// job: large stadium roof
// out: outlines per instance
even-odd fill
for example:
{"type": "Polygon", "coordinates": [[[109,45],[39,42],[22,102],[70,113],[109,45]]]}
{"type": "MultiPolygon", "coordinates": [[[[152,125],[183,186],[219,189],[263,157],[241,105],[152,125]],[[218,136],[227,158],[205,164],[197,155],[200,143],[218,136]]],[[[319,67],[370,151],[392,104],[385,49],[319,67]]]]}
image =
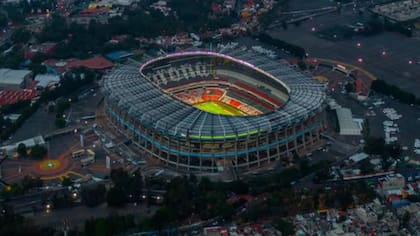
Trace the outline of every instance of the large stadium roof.
{"type": "MultiPolygon", "coordinates": [[[[261,132],[274,130],[295,123],[300,122],[323,109],[323,103],[326,97],[324,85],[304,74],[297,71],[286,63],[275,61],[263,55],[247,50],[232,49],[221,54],[207,51],[199,51],[178,53],[177,55],[182,56],[190,54],[195,56],[199,55],[228,56],[240,61],[248,66],[254,66],[280,80],[289,88],[289,99],[287,103],[273,112],[257,116],[228,116],[209,113],[185,103],[167,94],[149,80],[141,73],[139,64],[133,63],[115,68],[107,77],[105,81],[105,92],[109,99],[115,103],[122,109],[126,110],[131,117],[143,123],[169,135],[201,139],[227,139],[238,138],[261,132]]],[[[161,58],[175,56],[170,54],[161,58]]]]}

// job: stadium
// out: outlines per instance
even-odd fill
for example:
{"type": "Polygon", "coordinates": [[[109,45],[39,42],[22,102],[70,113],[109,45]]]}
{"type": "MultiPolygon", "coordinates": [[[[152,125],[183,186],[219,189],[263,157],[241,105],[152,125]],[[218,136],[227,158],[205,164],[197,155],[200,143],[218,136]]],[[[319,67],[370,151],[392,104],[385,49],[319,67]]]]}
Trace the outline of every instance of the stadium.
{"type": "Polygon", "coordinates": [[[109,123],[135,144],[152,157],[158,159],[165,165],[179,171],[202,173],[213,173],[231,170],[240,173],[260,168],[279,160],[297,155],[303,155],[318,146],[321,141],[321,134],[325,131],[324,102],[326,95],[324,86],[308,76],[299,72],[285,62],[275,61],[266,56],[244,48],[239,49],[231,48],[222,52],[204,51],[186,51],[169,54],[152,59],[143,63],[129,63],[115,68],[104,78],[104,110],[109,123]]]}

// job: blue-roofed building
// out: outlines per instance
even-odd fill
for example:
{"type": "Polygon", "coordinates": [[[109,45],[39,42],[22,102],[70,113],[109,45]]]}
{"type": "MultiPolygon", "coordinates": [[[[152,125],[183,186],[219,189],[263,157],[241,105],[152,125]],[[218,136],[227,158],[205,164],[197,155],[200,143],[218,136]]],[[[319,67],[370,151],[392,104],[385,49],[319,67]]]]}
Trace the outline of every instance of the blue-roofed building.
{"type": "Polygon", "coordinates": [[[118,61],[123,59],[134,55],[133,53],[128,51],[122,50],[118,51],[116,51],[106,54],[106,58],[107,58],[113,61],[118,61]]]}

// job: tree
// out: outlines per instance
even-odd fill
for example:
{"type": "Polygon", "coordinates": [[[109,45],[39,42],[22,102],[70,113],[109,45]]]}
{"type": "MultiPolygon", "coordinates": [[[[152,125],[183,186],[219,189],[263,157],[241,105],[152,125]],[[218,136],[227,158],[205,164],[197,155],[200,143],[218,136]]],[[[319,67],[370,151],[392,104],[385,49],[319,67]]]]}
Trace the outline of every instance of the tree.
{"type": "Polygon", "coordinates": [[[125,191],[122,190],[121,187],[117,186],[110,189],[107,194],[107,200],[108,206],[113,206],[120,207],[125,205],[127,198],[125,194],[125,191]]]}
{"type": "Polygon", "coordinates": [[[31,63],[30,68],[33,73],[34,74],[36,75],[40,74],[44,74],[47,70],[45,66],[41,64],[32,64],[31,63]]]}
{"type": "Polygon", "coordinates": [[[370,133],[370,125],[368,117],[367,119],[366,117],[363,123],[363,136],[365,140],[369,137],[370,133]]]}
{"type": "Polygon", "coordinates": [[[375,154],[379,155],[383,154],[384,149],[385,141],[382,137],[378,138],[374,137],[370,137],[366,139],[365,148],[364,146],[365,151],[369,154],[375,154]]]}
{"type": "Polygon", "coordinates": [[[285,30],[289,29],[288,28],[288,25],[286,21],[284,20],[280,23],[282,24],[282,28],[285,30]]]}
{"type": "Polygon", "coordinates": [[[230,189],[237,194],[247,194],[248,192],[248,185],[244,182],[240,180],[236,180],[229,184],[229,189],[230,189]]]}
{"type": "Polygon", "coordinates": [[[303,70],[307,70],[307,66],[305,62],[303,60],[299,60],[297,64],[300,69],[303,70]]]}
{"type": "Polygon", "coordinates": [[[95,185],[83,186],[82,189],[81,193],[82,201],[89,207],[94,207],[104,202],[105,198],[105,191],[106,193],[105,186],[102,184],[97,184],[95,185]]]}
{"type": "Polygon", "coordinates": [[[66,124],[66,120],[64,118],[60,117],[61,118],[56,118],[55,122],[55,126],[58,128],[64,128],[66,124]]]}
{"type": "Polygon", "coordinates": [[[280,218],[276,218],[274,222],[275,227],[280,231],[281,231],[282,235],[294,235],[295,232],[293,223],[288,220],[289,219],[280,218]]]}
{"type": "Polygon", "coordinates": [[[356,91],[356,87],[353,82],[347,82],[345,85],[345,89],[347,93],[352,93],[356,91]]]}
{"type": "Polygon", "coordinates": [[[370,162],[369,163],[369,159],[366,159],[361,162],[360,167],[361,173],[365,175],[374,172],[374,168],[370,162]]]}
{"type": "Polygon", "coordinates": [[[25,29],[21,28],[19,28],[12,34],[11,38],[14,43],[27,43],[29,40],[31,36],[31,33],[25,29]]]}
{"type": "Polygon", "coordinates": [[[62,186],[70,186],[74,183],[73,182],[70,178],[66,176],[66,177],[63,178],[61,182],[62,186]]]}
{"type": "Polygon", "coordinates": [[[27,148],[25,144],[23,143],[19,143],[18,147],[17,148],[17,153],[20,155],[18,156],[25,157],[27,156],[27,148]]]}
{"type": "Polygon", "coordinates": [[[47,153],[47,151],[46,147],[42,146],[38,144],[37,144],[31,148],[31,156],[36,159],[40,159],[44,157],[47,153]]]}
{"type": "Polygon", "coordinates": [[[128,173],[121,168],[117,168],[119,169],[112,169],[110,175],[113,182],[115,186],[127,186],[129,183],[130,179],[128,173]]]}
{"type": "Polygon", "coordinates": [[[410,221],[410,217],[411,217],[409,212],[407,211],[403,214],[402,218],[402,222],[401,225],[406,228],[409,226],[410,221]]]}
{"type": "Polygon", "coordinates": [[[25,192],[30,189],[38,187],[42,187],[43,183],[43,181],[39,178],[34,178],[30,176],[25,176],[20,183],[22,188],[23,192],[25,192]]]}
{"type": "Polygon", "coordinates": [[[4,13],[0,12],[0,27],[6,27],[8,23],[8,19],[6,15],[4,13]]]}

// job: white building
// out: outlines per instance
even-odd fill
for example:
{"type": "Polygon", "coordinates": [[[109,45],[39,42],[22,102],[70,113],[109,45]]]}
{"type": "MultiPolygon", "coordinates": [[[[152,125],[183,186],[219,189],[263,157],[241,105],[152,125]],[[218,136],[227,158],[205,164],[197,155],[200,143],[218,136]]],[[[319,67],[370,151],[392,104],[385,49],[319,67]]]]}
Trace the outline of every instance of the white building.
{"type": "Polygon", "coordinates": [[[379,179],[379,187],[382,191],[384,193],[389,190],[399,190],[404,188],[405,186],[405,177],[400,174],[390,174],[392,175],[387,175],[386,177],[379,179]]]}
{"type": "Polygon", "coordinates": [[[15,70],[11,69],[1,68],[0,71],[0,89],[9,90],[16,90],[23,89],[26,83],[30,80],[32,73],[30,70],[15,70]]]}
{"type": "Polygon", "coordinates": [[[44,89],[58,84],[60,80],[60,78],[58,75],[46,74],[40,74],[36,76],[35,76],[34,80],[39,82],[36,84],[37,88],[44,89]]]}
{"type": "Polygon", "coordinates": [[[365,208],[360,207],[355,210],[356,215],[365,223],[373,223],[377,222],[378,218],[378,217],[374,212],[366,210],[365,208]]]}
{"type": "Polygon", "coordinates": [[[23,143],[24,145],[25,143],[26,148],[30,149],[36,145],[40,145],[42,146],[46,145],[46,143],[42,136],[37,136],[35,137],[17,142],[13,144],[1,147],[0,148],[1,151],[6,154],[10,156],[12,156],[15,151],[16,153],[19,144],[23,143]]]}
{"type": "Polygon", "coordinates": [[[351,110],[347,108],[337,108],[336,111],[340,131],[339,134],[342,135],[361,135],[361,131],[360,127],[357,122],[354,121],[351,110]]]}
{"type": "Polygon", "coordinates": [[[350,160],[356,163],[361,161],[369,157],[369,155],[363,152],[359,153],[353,155],[349,157],[349,161],[350,160]]]}

